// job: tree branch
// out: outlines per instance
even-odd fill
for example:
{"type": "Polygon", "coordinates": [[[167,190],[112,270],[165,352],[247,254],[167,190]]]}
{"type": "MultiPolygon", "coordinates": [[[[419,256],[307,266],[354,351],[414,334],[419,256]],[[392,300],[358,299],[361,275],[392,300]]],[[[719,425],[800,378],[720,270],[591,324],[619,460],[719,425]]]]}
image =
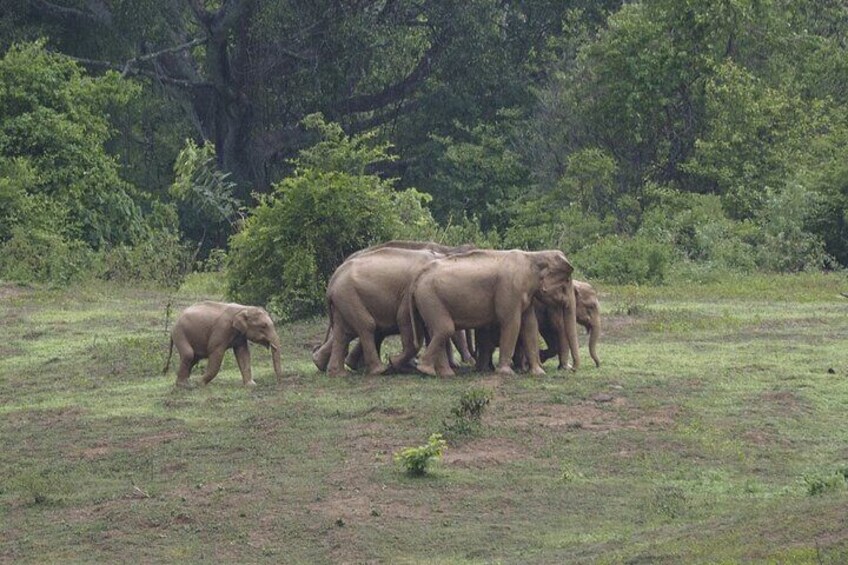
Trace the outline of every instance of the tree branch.
{"type": "Polygon", "coordinates": [[[130,68],[127,72],[127,66],[108,61],[96,60],[64,55],[66,57],[85,66],[101,68],[119,71],[122,71],[122,77],[131,76],[142,76],[158,80],[166,84],[189,89],[197,89],[212,88],[213,84],[202,81],[195,81],[175,78],[141,69],[137,69],[130,68]]]}
{"type": "Polygon", "coordinates": [[[186,50],[198,45],[205,44],[208,40],[207,38],[196,38],[184,44],[160,50],[156,52],[135,57],[127,61],[124,66],[122,72],[122,76],[126,76],[130,71],[131,67],[135,64],[157,58],[163,55],[186,50]]]}
{"type": "Polygon", "coordinates": [[[339,103],[341,110],[335,114],[344,115],[375,110],[381,108],[394,101],[405,96],[429,76],[432,66],[433,59],[437,56],[441,45],[435,44],[422,57],[413,71],[402,80],[385,88],[379,92],[351,97],[339,103]]]}

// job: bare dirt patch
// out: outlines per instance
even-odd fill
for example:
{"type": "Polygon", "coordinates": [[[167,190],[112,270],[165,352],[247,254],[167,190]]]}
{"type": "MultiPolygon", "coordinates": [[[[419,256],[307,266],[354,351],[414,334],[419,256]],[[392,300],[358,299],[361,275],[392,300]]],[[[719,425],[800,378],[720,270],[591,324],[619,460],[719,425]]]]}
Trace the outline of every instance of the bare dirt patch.
{"type": "Polygon", "coordinates": [[[595,399],[585,400],[572,405],[546,404],[525,405],[517,408],[520,414],[515,414],[516,410],[511,410],[515,415],[513,422],[516,427],[525,429],[537,427],[552,428],[560,428],[568,430],[603,431],[627,430],[644,431],[648,430],[667,429],[673,426],[680,410],[679,406],[673,405],[665,406],[652,410],[643,410],[635,407],[625,398],[606,395],[595,399]]]}
{"type": "Polygon", "coordinates": [[[27,293],[27,289],[21,287],[14,284],[8,283],[0,283],[0,300],[2,300],[19,297],[24,295],[27,293]]]}
{"type": "Polygon", "coordinates": [[[444,453],[443,460],[445,464],[465,468],[484,468],[499,465],[524,458],[528,453],[526,449],[514,442],[499,438],[486,438],[467,442],[455,447],[451,447],[444,453]]]}

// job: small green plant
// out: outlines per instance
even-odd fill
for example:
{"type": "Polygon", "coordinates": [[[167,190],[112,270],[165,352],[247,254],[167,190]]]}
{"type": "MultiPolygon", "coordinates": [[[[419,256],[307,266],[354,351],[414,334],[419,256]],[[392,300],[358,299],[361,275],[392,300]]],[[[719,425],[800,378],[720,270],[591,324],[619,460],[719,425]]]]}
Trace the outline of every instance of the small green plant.
{"type": "Polygon", "coordinates": [[[410,476],[421,476],[427,473],[430,463],[441,458],[442,454],[447,446],[447,442],[443,438],[441,433],[433,433],[429,438],[427,444],[422,446],[405,448],[394,455],[395,461],[401,465],[410,476]]]}
{"type": "Polygon", "coordinates": [[[471,435],[477,432],[481,425],[480,421],[485,407],[490,403],[492,394],[489,390],[481,388],[473,388],[466,391],[461,397],[458,406],[451,409],[452,417],[444,420],[442,424],[443,434],[449,438],[456,438],[471,435]]]}
{"type": "Polygon", "coordinates": [[[831,474],[825,475],[805,475],[803,479],[806,486],[806,491],[809,496],[817,496],[829,492],[837,491],[845,488],[848,483],[848,466],[838,470],[831,474]]]}
{"type": "Polygon", "coordinates": [[[489,390],[481,388],[472,388],[463,393],[460,399],[459,407],[452,410],[455,416],[479,421],[485,408],[490,402],[492,394],[489,390]]]}

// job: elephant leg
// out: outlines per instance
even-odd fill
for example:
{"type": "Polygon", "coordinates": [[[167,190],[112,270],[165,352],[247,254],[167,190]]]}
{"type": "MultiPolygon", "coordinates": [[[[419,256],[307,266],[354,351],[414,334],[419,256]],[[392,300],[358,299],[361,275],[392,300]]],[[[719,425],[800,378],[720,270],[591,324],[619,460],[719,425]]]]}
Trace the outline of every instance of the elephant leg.
{"type": "Polygon", "coordinates": [[[330,358],[327,367],[327,372],[329,376],[336,377],[345,376],[347,372],[345,368],[344,361],[347,354],[348,345],[355,335],[345,327],[341,327],[341,324],[337,324],[334,328],[333,335],[333,341],[330,358]]]}
{"type": "Polygon", "coordinates": [[[325,342],[313,351],[312,356],[313,361],[319,371],[325,371],[327,367],[331,353],[333,341],[332,335],[332,331],[331,329],[325,342]]]}
{"type": "MultiPolygon", "coordinates": [[[[347,356],[345,360],[346,365],[352,370],[361,370],[364,366],[364,353],[360,339],[347,356]]],[[[382,344],[386,336],[385,332],[377,329],[374,333],[374,339],[375,347],[378,359],[379,359],[382,344]]]]}
{"type": "Polygon", "coordinates": [[[232,348],[236,358],[237,363],[243,378],[243,384],[246,386],[255,386],[256,384],[252,377],[250,361],[250,353],[248,344],[246,342],[243,344],[237,345],[232,348]]]}
{"type": "Polygon", "coordinates": [[[190,387],[190,382],[189,378],[191,371],[196,363],[193,353],[190,357],[181,357],[181,359],[177,374],[176,386],[186,388],[190,387]]]}
{"type": "Polygon", "coordinates": [[[465,330],[459,330],[452,335],[451,340],[459,353],[462,361],[467,364],[475,360],[470,351],[468,341],[465,330]]]}
{"type": "Polygon", "coordinates": [[[375,375],[384,373],[389,367],[382,363],[379,356],[379,352],[377,348],[377,341],[374,330],[360,334],[360,344],[362,347],[363,357],[366,369],[366,373],[370,375],[375,375]]]}
{"type": "Polygon", "coordinates": [[[514,374],[511,363],[519,335],[521,323],[521,313],[517,312],[500,322],[499,361],[496,372],[510,375],[514,374]]]}
{"type": "Polygon", "coordinates": [[[415,345],[415,337],[412,331],[412,325],[407,323],[403,323],[398,326],[400,333],[401,352],[391,357],[389,362],[394,370],[399,371],[406,371],[410,369],[414,370],[410,363],[418,353],[418,349],[415,345]]]}
{"type": "Polygon", "coordinates": [[[526,309],[522,316],[521,332],[523,356],[522,365],[526,362],[531,373],[538,376],[545,375],[545,372],[541,365],[539,350],[539,337],[538,325],[536,315],[533,306],[526,309]]]}
{"type": "Polygon", "coordinates": [[[492,359],[495,347],[494,345],[498,339],[497,332],[497,326],[491,325],[484,327],[475,329],[476,353],[476,357],[475,370],[482,372],[487,372],[494,371],[494,365],[492,359]]]}
{"type": "Polygon", "coordinates": [[[447,358],[445,346],[450,337],[456,330],[452,319],[446,309],[439,307],[428,313],[428,318],[425,322],[429,331],[430,341],[421,357],[417,367],[419,371],[431,375],[450,376],[454,375],[447,358]]]}
{"type": "Polygon", "coordinates": [[[179,339],[174,342],[180,358],[180,364],[177,371],[177,375],[176,386],[187,388],[190,384],[189,378],[192,370],[198,360],[192,347],[184,339],[179,339]]]}
{"type": "Polygon", "coordinates": [[[357,371],[363,368],[363,352],[361,344],[358,340],[346,357],[345,362],[346,366],[352,370],[357,371]]]}
{"type": "Polygon", "coordinates": [[[220,370],[225,349],[221,348],[210,353],[207,363],[206,369],[203,376],[203,384],[207,384],[213,380],[220,370]]]}

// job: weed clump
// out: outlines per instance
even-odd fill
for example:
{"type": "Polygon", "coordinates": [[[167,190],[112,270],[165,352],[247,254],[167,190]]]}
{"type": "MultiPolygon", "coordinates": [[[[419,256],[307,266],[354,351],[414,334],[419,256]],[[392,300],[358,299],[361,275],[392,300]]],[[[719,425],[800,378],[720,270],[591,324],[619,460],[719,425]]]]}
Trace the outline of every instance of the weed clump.
{"type": "Polygon", "coordinates": [[[848,484],[848,467],[843,467],[830,474],[822,476],[818,475],[812,476],[807,474],[803,478],[808,496],[818,496],[828,492],[833,492],[843,490],[848,484]]]}
{"type": "Polygon", "coordinates": [[[408,447],[395,454],[395,461],[403,467],[408,475],[415,476],[421,476],[426,474],[429,466],[433,461],[440,459],[447,446],[447,442],[445,441],[440,433],[432,433],[429,438],[427,444],[416,447],[408,447]]]}
{"type": "Polygon", "coordinates": [[[492,396],[491,391],[481,388],[473,388],[466,391],[461,397],[458,406],[451,409],[451,416],[442,422],[443,435],[451,439],[472,435],[478,432],[481,426],[481,420],[484,409],[489,405],[492,396]]]}

